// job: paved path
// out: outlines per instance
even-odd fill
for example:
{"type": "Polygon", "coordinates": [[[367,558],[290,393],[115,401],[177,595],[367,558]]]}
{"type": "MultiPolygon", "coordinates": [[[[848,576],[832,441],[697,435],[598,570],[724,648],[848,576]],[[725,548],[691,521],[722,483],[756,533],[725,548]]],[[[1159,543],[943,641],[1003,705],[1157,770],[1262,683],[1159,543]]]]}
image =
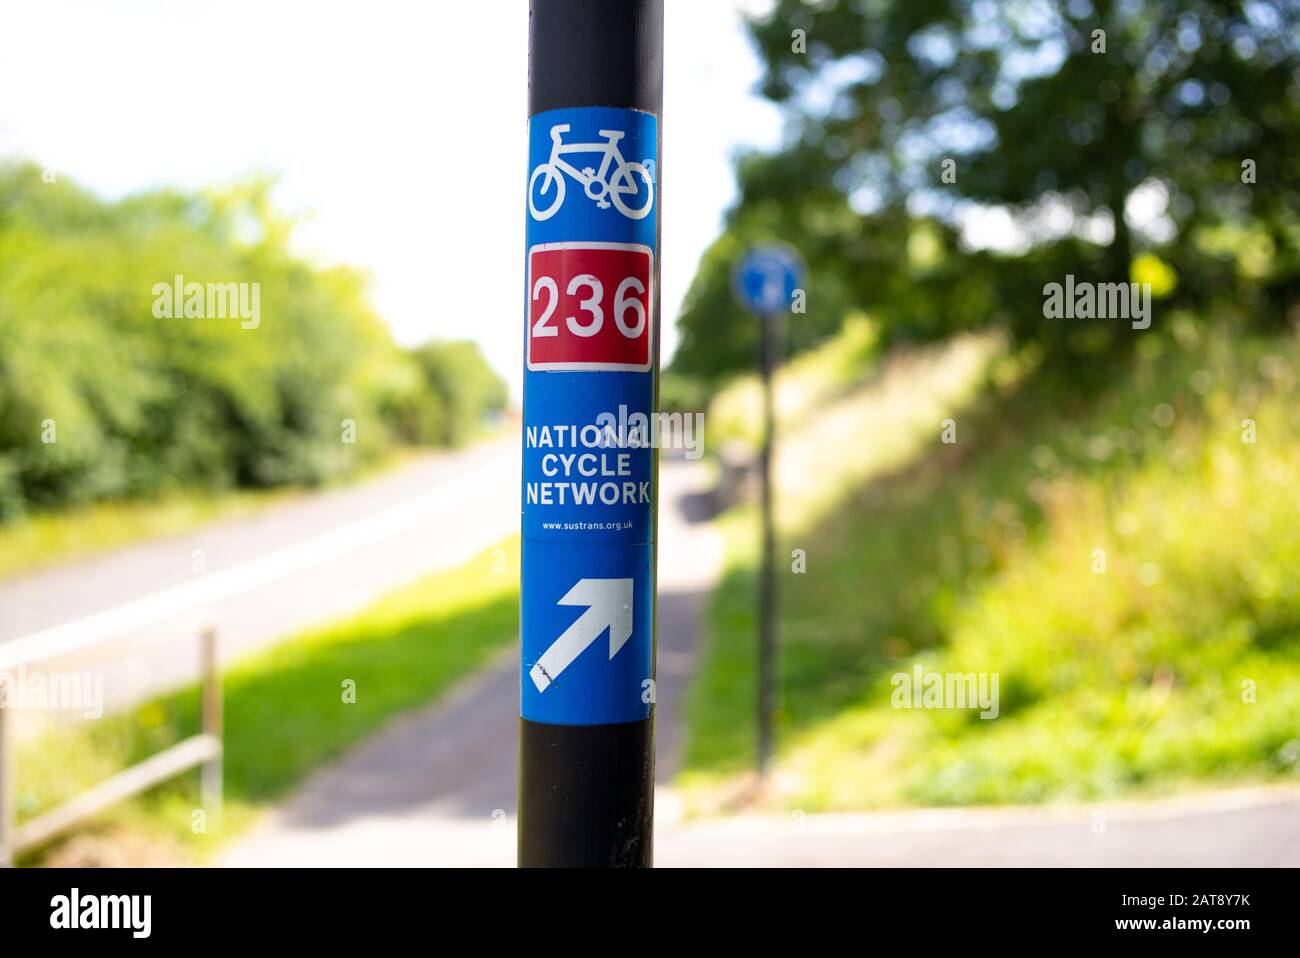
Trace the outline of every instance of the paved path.
{"type": "Polygon", "coordinates": [[[1125,802],[1076,807],[953,809],[838,815],[741,816],[666,827],[656,838],[656,859],[660,866],[807,867],[863,866],[1044,867],[1300,867],[1300,787],[1245,789],[1153,802],[1125,802]]]}
{"type": "Polygon", "coordinates": [[[191,533],[124,548],[84,561],[0,582],[0,662],[17,647],[63,643],[75,646],[98,634],[124,637],[43,662],[44,670],[91,669],[105,672],[105,698],[110,709],[193,678],[197,667],[197,629],[209,624],[218,627],[223,658],[229,661],[316,623],[333,621],[429,571],[457,566],[518,528],[519,438],[512,436],[453,453],[433,454],[395,472],[357,486],[320,493],[240,519],[213,524],[191,533]]]}
{"type": "MultiPolygon", "coordinates": [[[[509,865],[514,863],[517,764],[518,650],[512,649],[492,666],[434,706],[402,718],[314,777],[266,822],[232,847],[224,857],[225,864],[267,866],[390,865],[509,865]]],[[[656,719],[659,783],[669,781],[677,768],[681,742],[681,698],[693,661],[700,608],[721,566],[721,542],[712,524],[705,521],[709,512],[708,469],[699,463],[665,459],[661,468],[658,633],[659,646],[656,719]]]]}
{"type": "MultiPolygon", "coordinates": [[[[842,815],[751,815],[680,822],[668,784],[677,767],[681,740],[680,700],[694,657],[698,613],[721,564],[720,543],[711,523],[699,521],[708,514],[705,469],[681,461],[664,463],[661,486],[658,761],[656,863],[662,867],[687,866],[1300,866],[1300,788],[1244,789],[1158,802],[1126,802],[1074,807],[930,810],[842,815]]],[[[298,793],[226,852],[220,863],[238,866],[513,866],[515,859],[515,807],[517,731],[517,651],[512,649],[437,705],[405,716],[308,781],[298,793]]]]}

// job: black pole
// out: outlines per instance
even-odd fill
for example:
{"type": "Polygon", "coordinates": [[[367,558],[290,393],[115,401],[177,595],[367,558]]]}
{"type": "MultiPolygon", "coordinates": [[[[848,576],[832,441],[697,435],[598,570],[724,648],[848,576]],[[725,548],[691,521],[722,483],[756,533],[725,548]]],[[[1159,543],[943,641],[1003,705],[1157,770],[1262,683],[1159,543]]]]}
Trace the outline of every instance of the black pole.
{"type": "MultiPolygon", "coordinates": [[[[632,453],[631,472],[647,476],[649,496],[617,522],[620,532],[556,532],[557,524],[542,519],[580,517],[608,530],[599,510],[553,505],[530,485],[546,486],[555,469],[529,428],[590,423],[615,400],[652,416],[658,401],[660,170],[663,28],[663,0],[532,0],[530,13],[529,103],[530,137],[528,308],[559,300],[571,280],[582,297],[596,288],[580,285],[591,270],[557,261],[556,272],[571,271],[550,287],[534,287],[533,256],[544,248],[579,261],[597,241],[644,257],[646,294],[647,350],[610,370],[566,353],[544,367],[535,354],[564,342],[566,313],[587,324],[572,349],[595,350],[596,314],[570,303],[552,315],[526,313],[523,581],[518,860],[520,867],[652,866],[654,762],[654,587],[658,452],[649,448],[632,453]],[[560,607],[590,604],[567,590],[575,582],[611,583],[634,592],[613,614],[614,620],[572,659],[547,659],[557,633],[568,637],[582,620],[549,618],[560,607]],[[547,162],[544,150],[607,138],[608,128],[621,132],[622,157],[599,155],[547,162]],[[632,637],[625,637],[617,625],[620,608],[632,637]]],[[[602,301],[606,328],[619,316],[624,338],[641,329],[636,312],[606,282],[602,301]]]]}
{"type": "Polygon", "coordinates": [[[774,509],[772,471],[776,427],[774,409],[773,380],[777,359],[779,314],[761,316],[760,361],[763,398],[763,441],[760,456],[762,531],[759,592],[758,709],[757,739],[758,767],[760,777],[767,774],[773,750],[773,713],[775,706],[775,618],[776,610],[774,509]]]}

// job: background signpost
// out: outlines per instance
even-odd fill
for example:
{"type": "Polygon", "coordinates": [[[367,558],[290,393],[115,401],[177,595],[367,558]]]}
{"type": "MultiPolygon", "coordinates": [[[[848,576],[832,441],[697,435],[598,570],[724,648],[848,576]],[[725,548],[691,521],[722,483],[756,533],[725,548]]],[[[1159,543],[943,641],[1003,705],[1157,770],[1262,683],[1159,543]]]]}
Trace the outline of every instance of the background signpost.
{"type": "Polygon", "coordinates": [[[527,192],[521,625],[520,758],[518,859],[520,866],[651,866],[654,760],[654,637],[657,452],[648,445],[649,431],[612,433],[606,424],[653,416],[656,407],[659,337],[659,237],[663,0],[532,0],[530,18],[529,109],[527,192]]]}
{"type": "Polygon", "coordinates": [[[759,364],[763,388],[763,439],[759,461],[761,494],[762,550],[759,586],[759,613],[757,755],[759,773],[766,776],[773,749],[773,713],[775,708],[776,664],[776,640],[775,531],[773,509],[772,464],[776,430],[773,391],[773,375],[778,362],[783,320],[801,280],[802,265],[797,255],[787,247],[775,245],[751,249],[738,264],[734,276],[735,293],[740,304],[759,318],[761,328],[759,364]]]}

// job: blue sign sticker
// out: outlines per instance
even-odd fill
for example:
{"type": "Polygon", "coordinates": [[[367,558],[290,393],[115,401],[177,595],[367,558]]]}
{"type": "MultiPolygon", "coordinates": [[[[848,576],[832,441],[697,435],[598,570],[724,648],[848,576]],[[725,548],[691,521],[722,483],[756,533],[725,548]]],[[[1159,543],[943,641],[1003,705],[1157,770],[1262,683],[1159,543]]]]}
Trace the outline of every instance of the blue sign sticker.
{"type": "Polygon", "coordinates": [[[525,275],[521,716],[532,721],[577,725],[619,723],[647,719],[653,702],[654,528],[655,476],[650,441],[657,345],[654,341],[654,306],[657,293],[657,117],[628,109],[586,107],[543,112],[530,118],[525,275]]]}
{"type": "Polygon", "coordinates": [[[775,315],[787,311],[800,282],[803,266],[797,254],[787,247],[779,245],[751,248],[737,265],[734,276],[734,292],[741,306],[761,316],[775,315]]]}

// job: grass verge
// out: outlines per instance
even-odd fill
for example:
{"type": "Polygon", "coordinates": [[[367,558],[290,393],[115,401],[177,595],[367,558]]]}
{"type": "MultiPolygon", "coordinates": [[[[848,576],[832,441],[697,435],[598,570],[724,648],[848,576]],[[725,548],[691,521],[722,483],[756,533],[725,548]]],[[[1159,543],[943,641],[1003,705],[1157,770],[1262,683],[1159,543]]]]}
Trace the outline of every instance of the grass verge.
{"type": "MultiPolygon", "coordinates": [[[[1294,337],[1232,341],[1175,321],[1170,336],[1149,336],[1130,367],[1082,400],[1085,391],[1057,372],[1007,378],[954,414],[958,442],[940,443],[941,424],[896,419],[878,443],[876,431],[859,432],[858,443],[911,450],[878,462],[823,448],[822,486],[834,486],[836,463],[858,457],[852,478],[820,507],[782,518],[782,549],[804,548],[807,574],[781,576],[781,745],[772,801],[810,811],[919,804],[925,805],[1091,800],[1123,793],[1162,794],[1188,784],[1275,780],[1300,774],[1300,565],[1296,489],[1300,488],[1300,409],[1294,404],[1300,349],[1294,337]],[[894,708],[895,676],[919,665],[927,671],[998,674],[1000,703],[997,719],[981,720],[974,711],[894,708]],[[922,433],[922,442],[901,441],[897,432],[922,433]]],[[[729,542],[728,570],[710,608],[709,643],[688,702],[688,749],[682,783],[697,803],[753,762],[754,516],[742,509],[723,520],[729,542]]]]}

